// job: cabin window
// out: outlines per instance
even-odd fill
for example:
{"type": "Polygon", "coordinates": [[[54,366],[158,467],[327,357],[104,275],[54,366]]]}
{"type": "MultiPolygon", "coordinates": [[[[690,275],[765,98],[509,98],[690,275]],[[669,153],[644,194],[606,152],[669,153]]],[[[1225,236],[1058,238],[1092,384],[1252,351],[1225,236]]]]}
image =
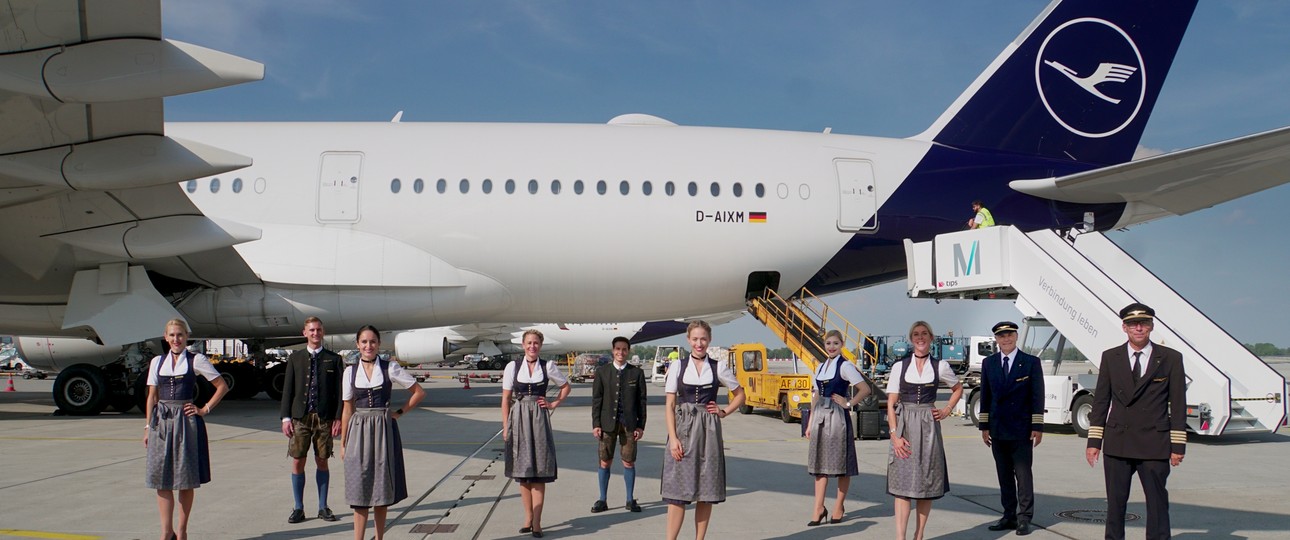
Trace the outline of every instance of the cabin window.
{"type": "Polygon", "coordinates": [[[713,197],[719,196],[720,192],[720,186],[718,182],[713,182],[710,186],[710,192],[713,197]]]}
{"type": "Polygon", "coordinates": [[[689,182],[687,186],[687,191],[689,195],[693,197],[697,195],[697,184],[694,182],[689,182]]]}
{"type": "Polygon", "coordinates": [[[220,186],[220,182],[219,178],[212,178],[210,182],[209,188],[211,193],[218,193],[220,186]]]}
{"type": "Polygon", "coordinates": [[[735,197],[741,197],[743,190],[741,183],[736,182],[732,186],[732,192],[735,197]]]}
{"type": "MultiPolygon", "coordinates": [[[[400,192],[401,188],[401,180],[398,178],[393,178],[390,185],[391,192],[396,194],[400,192]]],[[[234,184],[234,188],[235,192],[239,190],[239,180],[235,180],[234,184]]]]}
{"type": "Polygon", "coordinates": [[[444,194],[446,191],[446,179],[441,178],[436,181],[436,191],[440,194],[444,194]]]}
{"type": "Polygon", "coordinates": [[[583,193],[584,188],[584,184],[582,180],[576,180],[574,183],[574,193],[580,195],[583,193]]]}
{"type": "Polygon", "coordinates": [[[414,180],[413,187],[414,192],[418,194],[422,193],[424,188],[424,179],[418,178],[414,180]]]}
{"type": "Polygon", "coordinates": [[[531,194],[536,194],[539,188],[539,184],[537,180],[531,179],[528,183],[528,192],[531,194]]]}
{"type": "Polygon", "coordinates": [[[489,179],[484,179],[481,184],[481,189],[483,193],[488,194],[492,192],[493,186],[493,182],[489,179]]]}
{"type": "Polygon", "coordinates": [[[765,189],[763,183],[757,183],[755,186],[755,195],[759,198],[763,198],[765,194],[765,189]]]}
{"type": "Polygon", "coordinates": [[[666,196],[673,196],[675,193],[675,186],[673,182],[669,181],[665,183],[664,189],[666,196]]]}
{"type": "Polygon", "coordinates": [[[188,193],[193,193],[197,190],[198,184],[197,180],[194,179],[187,181],[186,186],[188,193]]]}
{"type": "Polygon", "coordinates": [[[607,190],[607,185],[605,181],[601,180],[597,182],[596,190],[598,194],[602,195],[606,194],[607,190]]]}
{"type": "Polygon", "coordinates": [[[630,187],[629,182],[625,181],[621,181],[619,188],[620,193],[625,196],[630,193],[630,187]]]}
{"type": "Polygon", "coordinates": [[[468,179],[462,178],[459,183],[459,189],[460,193],[464,194],[468,193],[470,188],[470,184],[468,179]]]}
{"type": "Polygon", "coordinates": [[[507,194],[513,194],[515,190],[515,183],[513,179],[508,179],[505,183],[505,190],[507,194]]]}
{"type": "Polygon", "coordinates": [[[562,187],[561,182],[557,179],[551,181],[551,193],[554,195],[559,195],[562,187]]]}
{"type": "Polygon", "coordinates": [[[650,181],[643,181],[641,188],[644,195],[648,196],[652,194],[652,185],[650,181]]]}

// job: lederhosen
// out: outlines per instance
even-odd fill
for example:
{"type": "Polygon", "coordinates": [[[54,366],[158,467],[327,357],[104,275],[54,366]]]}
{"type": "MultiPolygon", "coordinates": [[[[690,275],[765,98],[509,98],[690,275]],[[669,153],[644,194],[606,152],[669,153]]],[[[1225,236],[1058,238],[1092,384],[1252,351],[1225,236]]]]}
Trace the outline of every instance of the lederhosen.
{"type": "Polygon", "coordinates": [[[666,503],[683,505],[691,502],[720,503],[726,499],[725,463],[720,419],[706,410],[706,403],[716,401],[721,382],[717,374],[717,362],[709,357],[707,361],[710,383],[690,386],[683,381],[691,357],[687,356],[679,361],[679,370],[676,375],[677,388],[675,402],[675,429],[685,456],[678,462],[665,447],[663,461],[661,489],[662,497],[666,503]]]}
{"type": "Polygon", "coordinates": [[[396,421],[390,416],[389,407],[392,391],[392,381],[388,374],[389,360],[376,360],[384,381],[379,387],[361,388],[357,386],[360,364],[351,365],[350,387],[354,410],[349,420],[344,461],[346,502],[354,508],[380,507],[395,504],[407,497],[406,479],[400,432],[396,421]]]}
{"type": "Polygon", "coordinates": [[[148,488],[160,490],[177,490],[194,489],[211,480],[209,449],[206,427],[201,415],[186,416],[183,409],[186,404],[193,402],[197,388],[197,374],[194,367],[195,355],[185,350],[181,355],[187,365],[187,371],[181,375],[160,375],[161,365],[169,360],[171,354],[162,355],[157,363],[157,385],[159,400],[153,408],[149,426],[145,483],[148,488]]]}
{"type": "Polygon", "coordinates": [[[509,411],[508,428],[505,445],[505,475],[522,483],[547,483],[557,480],[558,470],[553,433],[548,412],[538,405],[538,398],[545,396],[550,383],[545,364],[541,359],[537,361],[542,377],[539,383],[522,383],[518,381],[519,372],[526,360],[522,358],[513,363],[515,376],[511,395],[512,403],[509,411]]]}
{"type": "Polygon", "coordinates": [[[916,383],[908,382],[910,370],[913,366],[913,356],[909,355],[902,359],[902,369],[899,384],[899,400],[896,411],[897,417],[897,428],[890,436],[904,438],[909,442],[910,456],[903,459],[897,458],[893,449],[889,449],[887,475],[888,493],[897,497],[916,499],[938,499],[950,490],[940,424],[932,417],[939,383],[939,359],[930,356],[928,364],[932,374],[932,381],[927,383],[916,383]]]}
{"type": "Polygon", "coordinates": [[[841,357],[836,357],[833,377],[825,382],[813,377],[816,388],[816,396],[809,418],[811,430],[808,446],[808,474],[819,476],[858,476],[858,463],[854,440],[852,420],[847,408],[840,406],[832,399],[833,394],[849,399],[850,383],[841,376],[841,364],[847,361],[841,357]]]}

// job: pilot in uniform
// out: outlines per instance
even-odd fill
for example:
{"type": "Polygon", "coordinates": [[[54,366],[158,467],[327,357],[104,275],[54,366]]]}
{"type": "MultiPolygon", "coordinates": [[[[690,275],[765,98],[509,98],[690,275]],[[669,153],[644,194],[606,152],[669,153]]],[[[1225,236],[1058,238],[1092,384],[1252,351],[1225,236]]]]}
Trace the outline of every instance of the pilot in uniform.
{"type": "Polygon", "coordinates": [[[1016,348],[1018,325],[1004,321],[993,326],[992,330],[999,345],[999,351],[983,360],[981,385],[979,423],[983,441],[992,450],[999,482],[1003,518],[987,528],[992,531],[1015,530],[1017,535],[1028,535],[1034,512],[1033,477],[1032,473],[1033,449],[1041,443],[1044,406],[1044,383],[1040,359],[1016,348]]]}
{"type": "Polygon", "coordinates": [[[1107,502],[1105,539],[1124,539],[1124,521],[1132,477],[1136,472],[1143,487],[1147,506],[1146,539],[1170,538],[1167,481],[1171,466],[1178,466],[1184,458],[1186,439],[1185,373],[1181,352],[1150,342],[1150,334],[1154,324],[1154,309],[1140,303],[1132,303],[1119,312],[1129,342],[1103,352],[1091,417],[1086,453],[1087,460],[1092,467],[1100,454],[1105,454],[1104,468],[1107,502]]]}

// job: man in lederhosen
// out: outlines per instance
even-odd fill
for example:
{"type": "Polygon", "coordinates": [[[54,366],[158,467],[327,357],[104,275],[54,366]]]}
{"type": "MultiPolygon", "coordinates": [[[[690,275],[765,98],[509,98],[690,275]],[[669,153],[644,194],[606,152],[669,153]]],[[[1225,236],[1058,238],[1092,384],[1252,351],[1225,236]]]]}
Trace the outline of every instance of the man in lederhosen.
{"type": "Polygon", "coordinates": [[[1171,466],[1178,466],[1183,461],[1186,439],[1185,374],[1181,352],[1149,341],[1154,324],[1154,309],[1140,303],[1132,303],[1119,312],[1128,342],[1103,352],[1090,420],[1086,458],[1092,467],[1101,453],[1105,454],[1104,468],[1107,502],[1105,539],[1124,539],[1124,522],[1132,477],[1136,472],[1143,487],[1147,506],[1146,539],[1170,538],[1167,480],[1171,466]]]}
{"type": "Polygon", "coordinates": [[[991,448],[998,476],[1003,517],[996,523],[987,528],[992,531],[1015,530],[1017,535],[1028,535],[1034,512],[1033,477],[1032,473],[1033,449],[1041,443],[1044,405],[1044,383],[1040,359],[1017,348],[1017,324],[1007,321],[996,324],[992,330],[1000,351],[983,360],[980,396],[979,428],[985,445],[991,448]]]}
{"type": "Polygon", "coordinates": [[[311,446],[314,450],[318,496],[318,518],[328,521],[339,520],[328,507],[327,501],[330,478],[328,460],[333,454],[333,438],[340,435],[342,402],[341,387],[343,360],[338,354],[323,348],[324,328],[320,319],[311,316],[305,320],[303,334],[306,339],[306,349],[294,352],[288,357],[281,403],[282,433],[289,438],[288,454],[292,461],[291,478],[295,505],[288,519],[288,523],[300,523],[306,518],[303,509],[304,473],[306,456],[311,446]]]}
{"type": "Polygon", "coordinates": [[[612,339],[613,362],[597,367],[593,381],[592,432],[599,442],[599,497],[590,511],[596,513],[608,510],[606,501],[608,485],[615,444],[621,448],[621,460],[623,464],[626,495],[626,509],[632,512],[642,512],[634,497],[635,470],[634,465],[637,453],[637,442],[641,439],[646,420],[646,379],[642,369],[626,362],[630,349],[630,342],[625,336],[612,339]]]}

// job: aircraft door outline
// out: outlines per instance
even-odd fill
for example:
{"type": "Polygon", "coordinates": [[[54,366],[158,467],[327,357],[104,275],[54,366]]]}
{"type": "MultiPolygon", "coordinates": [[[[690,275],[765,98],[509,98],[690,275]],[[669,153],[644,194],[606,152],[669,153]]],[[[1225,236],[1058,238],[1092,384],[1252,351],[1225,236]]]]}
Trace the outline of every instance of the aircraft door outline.
{"type": "Polygon", "coordinates": [[[360,220],[359,203],[359,193],[361,181],[363,154],[359,152],[324,152],[320,158],[319,177],[316,220],[320,223],[356,223],[360,220]]]}
{"type": "Polygon", "coordinates": [[[838,229],[845,232],[874,231],[878,229],[877,208],[877,192],[872,162],[866,160],[836,159],[834,163],[839,185],[839,200],[838,229]]]}

